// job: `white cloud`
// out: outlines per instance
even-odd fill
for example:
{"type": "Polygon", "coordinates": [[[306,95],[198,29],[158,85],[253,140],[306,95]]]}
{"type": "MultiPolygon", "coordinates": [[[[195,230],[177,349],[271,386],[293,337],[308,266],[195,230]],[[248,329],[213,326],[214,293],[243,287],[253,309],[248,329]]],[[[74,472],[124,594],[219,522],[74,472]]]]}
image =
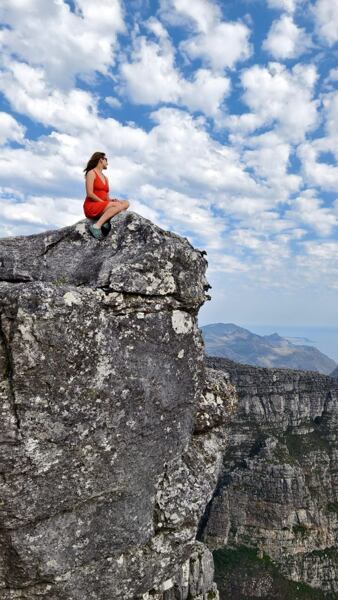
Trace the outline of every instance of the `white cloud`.
{"type": "Polygon", "coordinates": [[[189,236],[192,241],[202,243],[211,250],[221,250],[223,246],[222,235],[225,229],[225,222],[223,218],[214,216],[211,207],[202,197],[196,198],[175,191],[167,188],[162,189],[149,185],[144,185],[140,190],[140,198],[143,203],[156,209],[164,226],[172,228],[179,233],[189,236]]]}
{"type": "Polygon", "coordinates": [[[230,91],[230,80],[226,77],[215,74],[206,69],[200,69],[194,73],[193,81],[182,81],[181,98],[181,103],[185,105],[192,111],[200,111],[207,115],[216,117],[223,101],[230,91]]]}
{"type": "Polygon", "coordinates": [[[251,54],[251,48],[249,43],[250,29],[244,24],[241,23],[221,22],[217,24],[206,33],[200,33],[184,42],[181,46],[191,59],[202,58],[206,64],[217,70],[222,70],[226,68],[233,68],[237,62],[246,60],[251,54]]]}
{"type": "Polygon", "coordinates": [[[338,221],[337,217],[330,208],[324,207],[322,201],[314,197],[312,190],[304,193],[293,201],[291,210],[287,211],[287,217],[294,219],[304,225],[309,227],[317,232],[321,237],[330,236],[338,225],[338,221]]]}
{"type": "Polygon", "coordinates": [[[308,255],[319,259],[319,261],[331,262],[333,264],[337,264],[338,250],[338,242],[332,241],[318,243],[317,241],[311,241],[303,243],[308,255]]]}
{"type": "Polygon", "coordinates": [[[268,35],[263,44],[263,48],[272,54],[277,59],[288,59],[298,57],[310,47],[311,43],[310,37],[306,33],[304,29],[297,27],[290,15],[282,15],[279,20],[274,21],[268,34],[268,35]]]}
{"type": "Polygon", "coordinates": [[[214,252],[208,252],[208,260],[210,264],[208,271],[208,274],[219,273],[230,273],[239,274],[242,276],[243,273],[250,271],[250,265],[246,264],[244,260],[227,253],[217,254],[212,253],[214,252]]]}
{"type": "Polygon", "coordinates": [[[300,146],[298,150],[298,155],[302,163],[303,176],[305,181],[310,185],[318,186],[324,190],[331,191],[338,191],[338,167],[335,166],[326,162],[322,162],[319,160],[320,156],[320,150],[326,148],[325,140],[319,140],[317,141],[305,143],[300,146]]]}
{"type": "Polygon", "coordinates": [[[161,180],[180,181],[180,185],[184,184],[191,193],[204,195],[208,191],[211,196],[217,191],[238,192],[257,195],[257,187],[254,181],[246,172],[235,149],[217,142],[208,133],[203,119],[194,119],[185,112],[172,109],[164,108],[152,114],[156,124],[149,134],[149,141],[152,148],[156,147],[156,171],[161,180]]]}
{"type": "Polygon", "coordinates": [[[324,190],[338,192],[338,168],[337,164],[338,158],[338,90],[322,95],[322,117],[324,124],[325,135],[323,137],[307,141],[300,145],[298,149],[298,155],[302,163],[302,172],[304,179],[308,185],[316,186],[324,190]]]}
{"type": "Polygon", "coordinates": [[[290,255],[289,236],[284,234],[280,234],[274,237],[261,232],[253,231],[249,229],[244,229],[238,228],[231,236],[231,240],[237,245],[247,249],[255,255],[260,256],[263,261],[264,265],[260,264],[260,268],[274,268],[277,264],[281,262],[290,255]]]}
{"type": "MultiPolygon", "coordinates": [[[[323,101],[325,121],[325,128],[329,139],[333,142],[333,146],[336,150],[336,158],[338,159],[338,98],[338,91],[327,94],[323,97],[323,101]]],[[[337,74],[338,76],[338,69],[337,74]]]]}
{"type": "Polygon", "coordinates": [[[108,96],[104,98],[104,100],[106,103],[107,104],[113,108],[121,108],[122,104],[117,98],[110,96],[108,96]]]}
{"type": "Polygon", "coordinates": [[[278,63],[270,63],[267,68],[256,65],[244,71],[241,78],[244,90],[243,99],[250,109],[251,113],[225,119],[225,124],[236,132],[246,131],[263,126],[274,126],[276,132],[279,136],[284,137],[290,142],[296,142],[302,140],[307,132],[311,131],[317,124],[318,120],[317,107],[319,102],[313,99],[314,87],[317,77],[316,68],[312,65],[304,65],[298,64],[290,70],[278,63]]]}
{"type": "Polygon", "coordinates": [[[29,195],[25,198],[20,197],[15,190],[9,190],[3,190],[0,194],[0,236],[22,235],[29,234],[33,226],[35,231],[43,231],[48,228],[53,229],[66,226],[72,224],[81,218],[82,208],[83,201],[77,198],[67,197],[33,196],[29,195]]]}
{"type": "Polygon", "coordinates": [[[191,25],[195,33],[182,43],[180,47],[191,59],[201,58],[208,67],[217,70],[222,70],[226,68],[233,68],[237,62],[245,60],[251,55],[251,47],[249,43],[250,30],[244,23],[222,21],[222,14],[218,4],[205,0],[161,0],[161,17],[171,24],[191,25]]]}
{"type": "Polygon", "coordinates": [[[324,285],[333,289],[337,289],[338,273],[338,242],[334,241],[328,241],[318,242],[318,240],[312,240],[302,243],[302,252],[296,258],[295,263],[300,270],[303,280],[307,278],[312,285],[316,280],[320,284],[321,294],[321,300],[323,297],[323,293],[324,285]]]}
{"type": "Polygon", "coordinates": [[[78,127],[84,128],[91,128],[96,110],[96,102],[90,93],[77,89],[73,89],[68,92],[64,92],[52,88],[46,83],[44,71],[26,64],[13,61],[8,63],[6,71],[0,72],[0,89],[16,112],[27,115],[32,119],[45,125],[74,130],[78,127]]]}
{"type": "Polygon", "coordinates": [[[206,69],[200,69],[194,73],[193,77],[190,81],[185,79],[175,67],[175,55],[173,47],[162,31],[160,43],[150,41],[143,37],[137,39],[137,47],[132,56],[132,62],[123,64],[121,70],[125,85],[126,92],[131,100],[136,103],[155,105],[162,102],[171,103],[186,106],[193,111],[200,111],[210,116],[216,116],[222,103],[230,88],[230,83],[228,78],[213,73],[206,69]]]}
{"type": "Polygon", "coordinates": [[[288,174],[289,163],[292,147],[276,134],[277,133],[269,132],[259,136],[251,137],[247,142],[247,149],[244,150],[243,157],[247,166],[254,170],[257,177],[266,181],[277,203],[288,199],[289,194],[298,190],[302,182],[300,177],[294,174],[288,174]],[[273,168],[270,160],[273,155],[273,168]]]}
{"type": "Polygon", "coordinates": [[[179,96],[180,88],[180,78],[174,67],[174,53],[170,44],[164,44],[164,46],[141,37],[137,41],[137,48],[133,53],[131,63],[122,64],[121,71],[125,81],[128,95],[135,103],[140,103],[154,105],[160,102],[175,102],[179,96]]]}
{"type": "Polygon", "coordinates": [[[90,0],[75,0],[77,11],[77,13],[81,15],[86,24],[86,27],[97,31],[101,35],[105,33],[110,35],[108,36],[114,36],[118,32],[124,30],[123,14],[120,0],[100,0],[99,11],[97,5],[90,0]]]}
{"type": "Polygon", "coordinates": [[[193,23],[195,27],[201,32],[207,33],[221,19],[221,12],[218,6],[207,0],[194,0],[193,2],[190,0],[161,0],[161,16],[168,22],[175,24],[182,24],[193,23]]]}
{"type": "Polygon", "coordinates": [[[328,76],[328,79],[332,81],[338,81],[338,68],[334,68],[336,69],[331,69],[328,76]]]}
{"type": "Polygon", "coordinates": [[[286,12],[293,13],[295,10],[300,0],[267,0],[267,3],[270,8],[286,11],[286,12]]]}
{"type": "Polygon", "coordinates": [[[8,141],[13,141],[21,143],[24,140],[25,128],[20,124],[9,114],[4,112],[0,112],[0,145],[4,144],[8,141]]]}
{"type": "Polygon", "coordinates": [[[320,37],[327,45],[331,46],[338,41],[338,4],[336,0],[317,0],[317,1],[313,8],[313,15],[314,13],[316,31],[320,37]]]}
{"type": "Polygon", "coordinates": [[[69,87],[75,75],[84,75],[96,72],[107,73],[109,67],[113,62],[117,34],[124,30],[124,25],[120,0],[101,0],[99,11],[91,0],[76,0],[77,14],[73,13],[65,1],[46,2],[42,0],[29,0],[23,1],[1,0],[0,20],[9,26],[2,29],[0,33],[0,46],[4,56],[13,56],[34,66],[44,68],[48,82],[59,87],[69,87]]]}

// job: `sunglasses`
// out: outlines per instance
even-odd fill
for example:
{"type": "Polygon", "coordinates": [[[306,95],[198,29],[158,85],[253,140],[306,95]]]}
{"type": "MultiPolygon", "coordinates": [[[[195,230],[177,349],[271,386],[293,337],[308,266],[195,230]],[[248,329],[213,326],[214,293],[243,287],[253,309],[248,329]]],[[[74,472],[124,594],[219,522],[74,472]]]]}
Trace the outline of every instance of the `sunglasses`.
{"type": "Polygon", "coordinates": [[[102,160],[104,160],[108,162],[108,158],[106,157],[102,157],[102,160]]]}

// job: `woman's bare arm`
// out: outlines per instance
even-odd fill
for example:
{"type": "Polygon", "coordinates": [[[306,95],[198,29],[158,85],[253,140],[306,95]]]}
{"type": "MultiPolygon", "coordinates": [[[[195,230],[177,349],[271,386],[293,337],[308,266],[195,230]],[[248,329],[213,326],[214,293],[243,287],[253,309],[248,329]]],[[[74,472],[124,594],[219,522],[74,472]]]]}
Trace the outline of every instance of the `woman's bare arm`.
{"type": "Polygon", "coordinates": [[[95,177],[95,173],[93,171],[89,171],[87,175],[86,176],[86,191],[87,197],[88,197],[92,200],[101,202],[105,202],[103,200],[93,193],[93,189],[95,177]]]}

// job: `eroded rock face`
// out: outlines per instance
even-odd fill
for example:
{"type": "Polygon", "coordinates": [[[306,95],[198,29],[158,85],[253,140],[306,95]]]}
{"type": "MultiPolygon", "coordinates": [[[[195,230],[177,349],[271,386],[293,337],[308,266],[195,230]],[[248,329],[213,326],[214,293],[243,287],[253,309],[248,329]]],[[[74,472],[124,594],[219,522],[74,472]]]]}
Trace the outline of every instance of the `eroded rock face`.
{"type": "Polygon", "coordinates": [[[0,241],[0,600],[244,600],[258,598],[281,600],[330,599],[337,598],[338,479],[337,474],[337,380],[314,373],[249,367],[221,359],[208,359],[206,370],[201,336],[196,323],[197,312],[206,297],[205,258],[185,240],[162,230],[137,215],[126,212],[114,218],[112,232],[102,243],[88,235],[84,222],[60,231],[0,241]],[[212,550],[216,561],[216,586],[212,550]]]}
{"type": "Polygon", "coordinates": [[[214,591],[211,561],[200,557],[209,551],[198,549],[201,577],[193,577],[193,567],[189,567],[188,587],[181,570],[196,552],[196,532],[200,516],[212,494],[220,459],[213,458],[214,441],[210,440],[210,476],[203,480],[192,437],[196,407],[203,386],[203,347],[196,321],[197,310],[206,297],[205,258],[184,239],[164,231],[132,212],[114,218],[112,232],[103,242],[96,242],[86,231],[84,223],[55,232],[0,242],[1,343],[0,348],[1,389],[0,457],[1,471],[0,516],[0,599],[103,600],[142,598],[149,592],[171,594],[168,579],[176,589],[183,577],[182,589],[196,596],[214,591]],[[171,480],[178,493],[172,498],[166,481],[171,480]],[[203,497],[191,499],[193,485],[203,497]],[[191,511],[190,500],[197,508],[191,511]]]}
{"type": "Polygon", "coordinates": [[[241,365],[222,359],[208,359],[207,363],[211,368],[227,375],[234,386],[238,397],[237,409],[228,425],[228,446],[224,456],[223,472],[207,515],[202,538],[212,550],[218,550],[215,555],[218,562],[217,580],[221,599],[243,600],[247,598],[299,598],[311,598],[338,597],[338,488],[337,466],[338,452],[338,381],[315,373],[277,369],[264,369],[241,365]],[[287,581],[301,582],[317,589],[317,597],[312,589],[299,591],[287,581]],[[257,561],[248,551],[255,548],[257,561]]]}

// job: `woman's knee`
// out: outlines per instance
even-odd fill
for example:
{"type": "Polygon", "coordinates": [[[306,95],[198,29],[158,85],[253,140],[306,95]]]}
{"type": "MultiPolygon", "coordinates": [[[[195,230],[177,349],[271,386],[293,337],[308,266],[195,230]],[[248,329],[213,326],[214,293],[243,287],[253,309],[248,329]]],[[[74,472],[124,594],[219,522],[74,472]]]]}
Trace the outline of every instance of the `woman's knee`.
{"type": "Polygon", "coordinates": [[[103,214],[107,216],[114,216],[112,215],[116,214],[116,207],[112,206],[109,207],[105,210],[103,214]]]}
{"type": "Polygon", "coordinates": [[[129,206],[129,203],[130,202],[122,200],[124,201],[119,201],[118,208],[120,213],[121,212],[127,210],[129,206]]]}

